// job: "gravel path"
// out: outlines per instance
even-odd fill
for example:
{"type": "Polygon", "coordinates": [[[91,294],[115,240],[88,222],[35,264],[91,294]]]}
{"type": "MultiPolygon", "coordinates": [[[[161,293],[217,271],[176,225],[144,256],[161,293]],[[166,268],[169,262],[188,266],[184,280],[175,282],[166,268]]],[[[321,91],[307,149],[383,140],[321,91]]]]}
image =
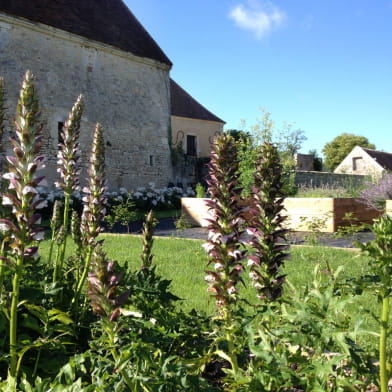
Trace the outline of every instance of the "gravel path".
{"type": "MultiPolygon", "coordinates": [[[[208,235],[208,231],[206,228],[198,227],[180,230],[176,229],[173,218],[161,218],[154,232],[156,236],[165,237],[170,237],[192,239],[199,239],[206,240],[208,235]]],[[[362,242],[366,242],[374,238],[372,232],[361,232],[354,235],[339,238],[336,234],[330,233],[321,233],[317,234],[317,237],[319,244],[332,247],[345,248],[356,248],[355,244],[357,241],[362,242]]],[[[306,245],[310,243],[308,237],[313,233],[301,232],[292,232],[289,236],[289,242],[293,245],[306,245]]],[[[133,222],[131,226],[131,234],[140,234],[142,227],[142,220],[137,222],[133,222]]],[[[124,227],[118,226],[115,231],[118,232],[124,232],[126,231],[124,227]]]]}

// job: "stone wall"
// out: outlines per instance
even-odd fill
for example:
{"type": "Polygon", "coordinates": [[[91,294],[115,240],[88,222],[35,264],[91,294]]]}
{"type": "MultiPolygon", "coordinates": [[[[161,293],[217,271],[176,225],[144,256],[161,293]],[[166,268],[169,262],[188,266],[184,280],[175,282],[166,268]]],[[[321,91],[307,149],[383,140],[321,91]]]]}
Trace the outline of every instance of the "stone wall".
{"type": "Polygon", "coordinates": [[[314,166],[314,156],[310,154],[304,154],[296,153],[294,157],[296,164],[296,166],[297,170],[306,171],[312,171],[315,169],[314,166]]]}
{"type": "Polygon", "coordinates": [[[354,186],[359,186],[369,178],[363,175],[343,174],[339,174],[327,172],[305,171],[297,171],[295,174],[294,181],[296,185],[301,186],[316,187],[325,186],[334,187],[339,186],[343,187],[354,186]]]}
{"type": "MultiPolygon", "coordinates": [[[[85,108],[81,129],[81,138],[83,167],[86,168],[95,122],[103,124],[106,153],[107,175],[110,188],[124,187],[130,189],[153,182],[159,187],[167,185],[172,179],[172,171],[168,141],[168,128],[170,123],[169,70],[167,65],[148,59],[141,58],[107,45],[90,41],[81,37],[47,26],[8,16],[0,13],[0,75],[4,77],[7,91],[8,117],[10,121],[14,114],[21,81],[26,70],[30,69],[35,74],[44,125],[44,152],[48,157],[46,174],[50,183],[58,176],[55,169],[58,138],[58,124],[65,121],[68,113],[80,92],[85,96],[85,108]]],[[[10,135],[10,126],[6,137],[10,135]]],[[[9,154],[10,145],[6,145],[9,154]]]]}

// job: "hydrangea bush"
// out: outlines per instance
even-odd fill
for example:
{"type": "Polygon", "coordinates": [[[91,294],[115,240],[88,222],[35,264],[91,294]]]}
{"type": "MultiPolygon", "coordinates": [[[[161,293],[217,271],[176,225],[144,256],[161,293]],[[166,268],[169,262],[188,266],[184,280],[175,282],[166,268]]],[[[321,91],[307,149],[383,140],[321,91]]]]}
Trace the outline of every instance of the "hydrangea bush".
{"type": "MultiPolygon", "coordinates": [[[[109,210],[113,206],[120,204],[129,198],[135,204],[135,208],[142,211],[171,209],[176,208],[180,208],[182,197],[191,197],[196,194],[190,187],[185,189],[178,187],[173,187],[155,188],[155,183],[149,183],[148,187],[139,187],[134,191],[129,191],[125,188],[121,188],[117,191],[110,191],[106,192],[105,196],[107,200],[107,206],[109,210]]],[[[50,218],[54,203],[57,199],[60,203],[64,203],[64,192],[60,189],[52,189],[43,186],[37,188],[40,198],[47,202],[47,207],[43,214],[50,218]]],[[[73,209],[81,212],[82,208],[82,193],[79,188],[71,194],[70,204],[73,209]]]]}

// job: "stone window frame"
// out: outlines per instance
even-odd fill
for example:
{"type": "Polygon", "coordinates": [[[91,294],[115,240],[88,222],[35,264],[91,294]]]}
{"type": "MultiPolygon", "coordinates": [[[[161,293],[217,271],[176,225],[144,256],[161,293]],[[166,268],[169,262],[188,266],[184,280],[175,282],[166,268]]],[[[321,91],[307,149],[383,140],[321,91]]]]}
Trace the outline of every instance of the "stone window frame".
{"type": "Polygon", "coordinates": [[[352,158],[352,163],[353,171],[358,171],[359,163],[363,163],[363,157],[359,156],[357,156],[352,158]]]}

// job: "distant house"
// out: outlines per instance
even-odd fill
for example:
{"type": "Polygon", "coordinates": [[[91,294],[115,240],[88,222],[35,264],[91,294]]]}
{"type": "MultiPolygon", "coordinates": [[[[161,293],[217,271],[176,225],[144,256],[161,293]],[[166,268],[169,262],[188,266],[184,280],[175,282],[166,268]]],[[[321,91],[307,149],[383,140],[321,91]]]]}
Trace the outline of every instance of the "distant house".
{"type": "Polygon", "coordinates": [[[356,146],[343,160],[334,171],[334,173],[347,174],[353,174],[377,176],[378,177],[387,172],[392,171],[392,154],[389,153],[356,146]]]}
{"type": "Polygon", "coordinates": [[[172,141],[175,146],[181,144],[183,150],[186,155],[200,158],[209,156],[211,148],[211,143],[214,137],[223,131],[223,127],[225,122],[216,116],[199,103],[174,81],[171,78],[170,83],[171,109],[171,123],[172,141]]]}

